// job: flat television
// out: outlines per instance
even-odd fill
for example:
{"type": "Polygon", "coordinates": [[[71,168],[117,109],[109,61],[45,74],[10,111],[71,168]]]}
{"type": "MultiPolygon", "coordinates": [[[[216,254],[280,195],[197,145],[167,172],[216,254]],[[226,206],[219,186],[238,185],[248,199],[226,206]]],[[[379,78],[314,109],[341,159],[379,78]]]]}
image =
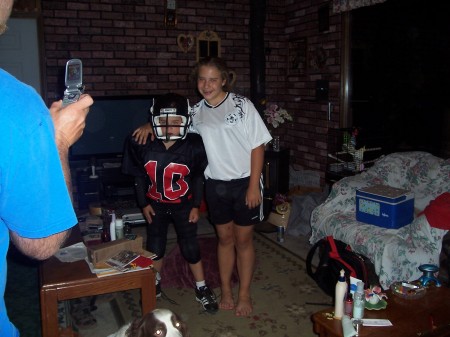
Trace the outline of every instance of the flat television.
{"type": "Polygon", "coordinates": [[[90,159],[94,157],[100,159],[121,158],[125,139],[134,129],[148,121],[150,107],[153,103],[154,96],[124,96],[102,97],[93,97],[94,102],[86,119],[86,126],[82,136],[70,149],[70,161],[90,159]]]}

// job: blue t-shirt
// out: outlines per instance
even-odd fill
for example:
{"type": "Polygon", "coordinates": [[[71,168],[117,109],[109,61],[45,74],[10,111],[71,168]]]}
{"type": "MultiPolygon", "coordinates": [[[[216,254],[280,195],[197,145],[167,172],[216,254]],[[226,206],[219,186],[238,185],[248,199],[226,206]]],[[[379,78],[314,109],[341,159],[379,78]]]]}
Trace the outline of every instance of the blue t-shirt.
{"type": "Polygon", "coordinates": [[[49,111],[41,98],[34,89],[22,83],[0,68],[0,295],[0,337],[18,336],[18,331],[8,319],[4,301],[4,295],[7,269],[6,258],[10,240],[9,231],[16,232],[19,236],[29,238],[43,238],[68,229],[75,225],[77,221],[66,186],[60,161],[54,138],[54,128],[49,111]]]}

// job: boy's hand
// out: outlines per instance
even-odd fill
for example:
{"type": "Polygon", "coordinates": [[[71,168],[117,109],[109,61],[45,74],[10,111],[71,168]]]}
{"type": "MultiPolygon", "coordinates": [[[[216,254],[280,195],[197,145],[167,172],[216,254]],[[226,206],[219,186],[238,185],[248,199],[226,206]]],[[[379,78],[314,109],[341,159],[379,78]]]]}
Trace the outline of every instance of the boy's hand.
{"type": "Polygon", "coordinates": [[[142,208],[142,212],[145,218],[149,224],[152,223],[152,216],[156,215],[151,205],[148,205],[142,208]]]}
{"type": "Polygon", "coordinates": [[[199,208],[194,207],[194,208],[191,209],[189,217],[189,222],[194,223],[196,223],[199,219],[199,208]]]}
{"type": "Polygon", "coordinates": [[[153,139],[154,141],[154,137],[152,128],[150,124],[151,123],[147,123],[143,125],[142,125],[135,130],[132,135],[135,141],[142,145],[146,143],[149,135],[150,135],[152,141],[153,139]]]}

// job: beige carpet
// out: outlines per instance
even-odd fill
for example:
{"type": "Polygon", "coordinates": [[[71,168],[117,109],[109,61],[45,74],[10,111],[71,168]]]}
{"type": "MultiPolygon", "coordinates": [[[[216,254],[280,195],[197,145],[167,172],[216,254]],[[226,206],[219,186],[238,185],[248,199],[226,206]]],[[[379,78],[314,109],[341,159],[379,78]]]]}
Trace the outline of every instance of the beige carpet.
{"type": "MultiPolygon", "coordinates": [[[[310,318],[311,314],[325,307],[313,303],[330,303],[330,298],[323,294],[319,288],[314,284],[306,274],[304,261],[300,258],[260,234],[255,234],[255,244],[257,255],[257,265],[252,286],[252,293],[254,301],[254,313],[248,318],[235,317],[232,311],[220,311],[214,315],[204,312],[200,305],[195,301],[193,289],[184,287],[163,288],[164,297],[157,300],[157,307],[170,309],[178,313],[187,323],[192,336],[199,337],[247,337],[260,336],[283,337],[294,336],[313,337],[312,324],[310,318]]],[[[139,301],[139,291],[130,291],[127,296],[127,306],[130,306],[130,298],[133,298],[131,307],[137,308],[139,301]]],[[[220,290],[215,288],[216,295],[220,296],[220,290]]]]}

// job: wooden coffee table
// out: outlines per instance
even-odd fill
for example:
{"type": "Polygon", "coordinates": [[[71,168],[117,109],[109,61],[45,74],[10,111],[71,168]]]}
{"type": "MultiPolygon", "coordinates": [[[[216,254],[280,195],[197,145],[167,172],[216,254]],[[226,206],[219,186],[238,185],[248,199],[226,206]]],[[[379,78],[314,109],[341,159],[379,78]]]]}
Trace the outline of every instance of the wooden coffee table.
{"type": "MultiPolygon", "coordinates": [[[[57,309],[58,301],[62,301],[77,298],[134,289],[140,289],[141,293],[142,315],[146,314],[156,307],[156,300],[155,277],[153,270],[149,269],[98,278],[96,275],[92,274],[85,260],[68,263],[60,262],[55,256],[41,263],[39,270],[40,276],[40,299],[42,327],[42,336],[58,336],[58,314],[57,309]]],[[[70,240],[67,245],[74,241],[70,240]]]]}
{"type": "MultiPolygon", "coordinates": [[[[388,327],[362,327],[358,336],[364,337],[368,336],[396,337],[416,337],[423,333],[431,331],[431,321],[437,328],[432,336],[450,336],[450,288],[442,287],[439,288],[433,287],[427,289],[426,295],[419,299],[402,299],[388,292],[388,304],[386,309],[377,311],[373,310],[365,310],[364,317],[366,318],[389,319],[394,326],[388,327]]],[[[326,315],[333,312],[334,308],[328,308],[312,315],[313,327],[315,333],[322,337],[343,337],[341,320],[328,319],[326,315]]]]}

